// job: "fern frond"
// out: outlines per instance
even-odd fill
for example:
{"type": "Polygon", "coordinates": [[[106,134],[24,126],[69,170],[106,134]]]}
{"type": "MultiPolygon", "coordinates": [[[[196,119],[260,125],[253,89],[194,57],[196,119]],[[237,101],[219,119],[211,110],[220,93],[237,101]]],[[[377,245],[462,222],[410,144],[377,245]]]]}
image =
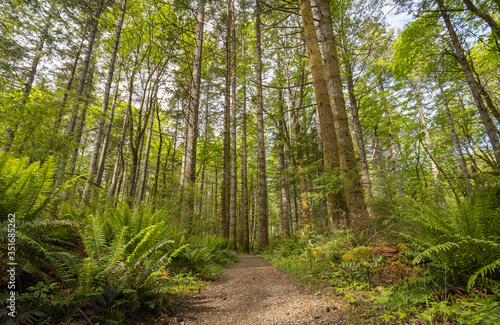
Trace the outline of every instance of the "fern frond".
{"type": "Polygon", "coordinates": [[[492,274],[496,269],[500,268],[500,259],[498,259],[493,262],[483,267],[474,273],[469,279],[467,283],[467,289],[470,290],[474,285],[478,277],[480,276],[484,278],[487,273],[488,273],[492,274]]]}

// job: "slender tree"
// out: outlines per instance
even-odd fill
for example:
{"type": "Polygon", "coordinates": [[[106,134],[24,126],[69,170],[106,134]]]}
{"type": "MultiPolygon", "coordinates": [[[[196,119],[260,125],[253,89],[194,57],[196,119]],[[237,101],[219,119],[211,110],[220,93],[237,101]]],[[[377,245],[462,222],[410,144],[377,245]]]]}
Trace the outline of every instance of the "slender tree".
{"type": "Polygon", "coordinates": [[[256,0],[256,7],[255,11],[256,23],[256,91],[257,113],[258,154],[257,161],[258,185],[258,190],[257,199],[258,203],[259,235],[259,248],[262,249],[268,244],[268,203],[267,186],[266,171],[265,148],[264,129],[263,110],[262,85],[262,63],[261,34],[261,4],[260,0],[256,0]]]}
{"type": "Polygon", "coordinates": [[[104,95],[99,119],[93,146],[93,150],[89,167],[88,176],[88,180],[83,197],[86,199],[90,196],[90,188],[92,184],[96,179],[95,175],[102,139],[104,125],[105,115],[107,111],[112,82],[115,68],[115,63],[121,36],[121,32],[124,20],[127,3],[127,0],[123,0],[121,7],[120,17],[116,28],[115,39],[111,55],[107,79],[105,86],[104,95]]]}

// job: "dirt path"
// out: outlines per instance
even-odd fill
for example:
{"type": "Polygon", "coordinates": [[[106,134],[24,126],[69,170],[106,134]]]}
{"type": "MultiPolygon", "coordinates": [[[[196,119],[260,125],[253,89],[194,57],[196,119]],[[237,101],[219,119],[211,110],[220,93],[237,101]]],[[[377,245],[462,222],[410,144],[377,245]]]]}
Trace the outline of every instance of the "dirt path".
{"type": "Polygon", "coordinates": [[[254,325],[281,324],[343,324],[339,319],[337,309],[333,304],[320,297],[316,297],[313,292],[296,284],[290,276],[267,263],[263,258],[250,255],[239,255],[239,261],[230,267],[215,281],[211,283],[200,292],[192,296],[180,307],[176,311],[176,322],[183,324],[250,324],[254,325]]]}

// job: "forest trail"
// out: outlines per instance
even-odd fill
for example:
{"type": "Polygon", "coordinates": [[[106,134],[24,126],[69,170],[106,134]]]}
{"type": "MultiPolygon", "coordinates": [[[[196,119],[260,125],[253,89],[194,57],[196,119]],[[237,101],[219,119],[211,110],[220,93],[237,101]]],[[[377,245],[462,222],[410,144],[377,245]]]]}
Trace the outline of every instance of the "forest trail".
{"type": "Polygon", "coordinates": [[[227,269],[213,282],[209,284],[199,293],[194,294],[181,306],[176,311],[176,322],[183,324],[253,324],[343,324],[333,303],[329,302],[324,298],[315,296],[314,292],[296,284],[294,280],[287,274],[279,270],[260,257],[251,255],[239,255],[239,261],[227,269]]]}

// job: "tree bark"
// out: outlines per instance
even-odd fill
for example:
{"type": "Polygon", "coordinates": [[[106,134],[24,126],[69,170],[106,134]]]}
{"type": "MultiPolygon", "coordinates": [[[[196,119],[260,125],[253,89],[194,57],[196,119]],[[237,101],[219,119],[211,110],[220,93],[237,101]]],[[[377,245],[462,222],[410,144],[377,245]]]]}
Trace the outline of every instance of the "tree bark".
{"type": "Polygon", "coordinates": [[[385,108],[384,113],[387,118],[387,127],[389,135],[390,147],[391,155],[391,159],[394,170],[399,195],[404,195],[403,188],[401,180],[400,171],[397,148],[394,133],[392,127],[392,117],[391,110],[389,106],[389,103],[385,95],[385,91],[382,77],[380,77],[379,82],[380,90],[382,94],[382,101],[385,108]]]}
{"type": "Polygon", "coordinates": [[[257,113],[257,133],[258,149],[257,162],[258,184],[258,193],[257,197],[258,203],[259,231],[259,246],[258,244],[259,249],[263,249],[268,243],[268,205],[266,171],[265,148],[263,110],[262,87],[262,65],[261,34],[261,5],[260,0],[256,0],[256,8],[255,12],[256,18],[256,91],[257,113]]]}
{"type": "MultiPolygon", "coordinates": [[[[150,200],[148,201],[153,202],[154,206],[158,188],[159,175],[161,162],[161,157],[163,142],[163,135],[160,133],[159,137],[160,141],[157,154],[157,158],[155,172],[154,182],[152,190],[150,200]]],[[[161,125],[160,113],[160,109],[156,109],[157,115],[158,129],[161,133],[162,130],[161,125]]]]}
{"type": "Polygon", "coordinates": [[[93,88],[93,82],[95,65],[93,63],[90,69],[90,78],[88,79],[86,99],[85,98],[84,107],[80,119],[76,127],[75,136],[75,146],[70,164],[69,175],[73,175],[76,167],[76,163],[80,147],[83,131],[85,124],[87,111],[91,96],[93,88]]]}
{"type": "MultiPolygon", "coordinates": [[[[410,85],[413,91],[417,104],[417,108],[419,115],[419,120],[422,127],[424,133],[425,143],[429,151],[431,147],[431,142],[429,133],[423,110],[423,106],[420,100],[420,95],[414,83],[414,81],[410,81],[410,85]]],[[[442,187],[440,181],[438,177],[439,171],[436,164],[432,158],[430,160],[431,169],[433,177],[434,182],[436,186],[436,190],[439,201],[444,205],[446,204],[442,187]]]]}
{"type": "Polygon", "coordinates": [[[103,10],[104,6],[104,0],[100,0],[98,6],[95,16],[92,20],[92,27],[88,44],[85,58],[83,62],[82,70],[78,87],[77,94],[76,102],[74,106],[68,127],[67,132],[68,136],[69,135],[73,134],[76,122],[79,106],[79,100],[82,95],[84,87],[88,69],[91,59],[94,44],[96,39],[98,28],[99,22],[99,18],[103,10]]]}
{"type": "Polygon", "coordinates": [[[464,179],[468,196],[470,197],[472,194],[472,187],[470,182],[470,178],[467,167],[457,134],[452,117],[450,111],[446,95],[440,83],[439,85],[440,92],[443,99],[443,104],[445,108],[446,115],[449,123],[455,147],[456,152],[457,152],[461,169],[464,179]]]}
{"type": "MultiPolygon", "coordinates": [[[[302,17],[312,76],[320,128],[321,137],[323,142],[323,153],[325,172],[335,173],[339,166],[338,156],[337,138],[327,85],[320,51],[312,14],[310,0],[302,0],[300,7],[302,17]]],[[[328,193],[328,200],[330,207],[331,219],[334,220],[335,225],[338,225],[345,215],[347,210],[344,194],[341,190],[336,193],[328,193]]]]}
{"type": "MultiPolygon", "coordinates": [[[[49,28],[50,30],[53,12],[56,7],[52,6],[47,20],[42,31],[41,38],[35,49],[35,55],[32,62],[31,67],[26,78],[24,85],[22,101],[24,107],[28,101],[33,85],[36,76],[38,65],[40,61],[43,54],[43,49],[48,36],[49,28]]],[[[17,131],[18,126],[18,122],[17,120],[13,128],[7,128],[7,135],[9,139],[6,145],[1,149],[4,151],[9,151],[14,141],[15,135],[17,131]]]]}
{"type": "Polygon", "coordinates": [[[473,12],[474,14],[484,20],[488,25],[498,40],[500,40],[500,28],[499,28],[497,23],[493,18],[493,17],[486,13],[480,10],[473,4],[471,0],[463,0],[464,3],[469,11],[473,12]]]}
{"type": "MultiPolygon", "coordinates": [[[[355,92],[352,67],[350,62],[346,60],[345,64],[347,75],[347,83],[352,117],[356,143],[360,166],[361,174],[361,178],[364,190],[364,194],[368,201],[367,207],[370,215],[372,215],[371,209],[371,204],[369,203],[373,196],[369,172],[364,143],[361,123],[359,115],[359,111],[357,99],[355,95],[355,92]]],[[[343,50],[346,52],[346,58],[348,55],[347,50],[343,50]]]]}
{"type": "Polygon", "coordinates": [[[344,182],[344,188],[350,222],[357,234],[366,228],[366,220],[368,213],[361,183],[361,179],[352,141],[342,88],[342,83],[340,75],[340,71],[331,15],[330,5],[328,0],[317,0],[320,17],[320,30],[322,37],[321,41],[324,51],[324,65],[325,77],[327,82],[334,122],[334,129],[336,134],[341,175],[344,182]]]}
{"type": "Polygon", "coordinates": [[[282,235],[287,237],[290,236],[290,217],[289,204],[290,198],[287,189],[286,169],[285,156],[285,150],[284,143],[287,141],[283,135],[285,133],[284,126],[283,97],[281,88],[278,92],[278,99],[280,107],[280,114],[279,127],[282,131],[279,133],[281,134],[279,144],[278,142],[279,158],[280,182],[280,205],[281,223],[282,235]]]}
{"type": "Polygon", "coordinates": [[[96,174],[95,183],[96,185],[100,185],[102,181],[102,177],[104,172],[104,167],[107,156],[107,152],[109,144],[109,138],[111,131],[118,97],[119,85],[121,74],[121,68],[119,70],[115,86],[115,91],[114,91],[112,107],[111,107],[109,119],[106,130],[104,136],[102,145],[102,149],[100,153],[99,161],[96,174]]]}
{"type": "Polygon", "coordinates": [[[232,0],[227,2],[226,12],[227,10],[226,32],[226,60],[225,83],[225,99],[224,122],[223,157],[222,165],[221,196],[221,236],[224,238],[229,238],[230,234],[230,187],[231,183],[230,176],[231,171],[230,164],[230,142],[230,133],[231,125],[230,121],[231,95],[231,40],[232,18],[232,0]]]}
{"type": "Polygon", "coordinates": [[[231,0],[232,11],[233,11],[231,26],[231,45],[232,49],[231,58],[231,99],[232,97],[231,106],[231,173],[230,196],[230,218],[229,226],[230,228],[229,237],[232,250],[237,250],[237,240],[236,236],[237,230],[237,217],[236,213],[237,201],[237,161],[236,152],[237,148],[236,133],[236,57],[235,22],[234,15],[234,0],[231,0]]]}
{"type": "MultiPolygon", "coordinates": [[[[123,122],[122,129],[117,149],[114,167],[109,192],[111,196],[114,196],[116,190],[118,173],[119,163],[122,158],[122,153],[129,121],[129,111],[128,108],[125,112],[125,114],[123,122]]],[[[132,79],[129,87],[133,88],[133,81],[132,79]]],[[[131,98],[129,95],[129,101],[131,98]]],[[[133,79],[133,75],[132,78],[133,79]]]]}
{"type": "Polygon", "coordinates": [[[146,184],[149,158],[149,154],[150,152],[153,129],[154,124],[155,110],[157,103],[157,96],[158,88],[159,87],[155,86],[155,94],[150,102],[150,117],[148,135],[146,145],[146,149],[144,157],[144,161],[141,179],[139,191],[139,197],[138,195],[137,205],[140,205],[144,198],[146,184]]]}
{"type": "MultiPolygon", "coordinates": [[[[248,194],[247,171],[247,155],[246,124],[246,77],[243,77],[242,83],[243,81],[242,89],[243,93],[242,108],[242,118],[241,135],[242,139],[241,148],[241,174],[240,215],[240,225],[239,248],[245,253],[249,253],[249,236],[248,203],[248,194]]],[[[242,37],[242,60],[245,61],[245,46],[244,37],[242,37]]],[[[246,71],[244,71],[244,76],[246,76],[246,71]]]]}
{"type": "Polygon", "coordinates": [[[481,96],[480,90],[473,74],[458,37],[452,24],[442,0],[436,0],[440,11],[455,49],[456,57],[461,66],[477,107],[482,121],[484,125],[493,150],[497,168],[500,168],[500,142],[498,137],[496,128],[493,123],[481,96]]]}
{"type": "Polygon", "coordinates": [[[114,72],[117,53],[120,41],[121,34],[126,8],[127,0],[123,0],[122,3],[120,17],[116,29],[115,39],[109,65],[107,79],[105,86],[104,95],[99,119],[93,146],[93,150],[89,166],[88,177],[88,181],[84,193],[84,198],[88,200],[90,193],[90,188],[96,179],[95,175],[102,139],[105,115],[107,111],[111,88],[114,72]]]}
{"type": "Polygon", "coordinates": [[[68,97],[70,93],[74,78],[80,57],[81,52],[86,35],[87,30],[87,26],[86,24],[82,34],[82,38],[77,51],[72,67],[70,74],[60,107],[54,125],[54,129],[58,131],[62,118],[64,109],[65,109],[68,97]]]}
{"type": "Polygon", "coordinates": [[[197,151],[198,127],[201,75],[202,51],[203,47],[204,16],[205,0],[199,0],[196,17],[197,21],[196,28],[194,53],[192,75],[189,91],[189,97],[186,118],[186,136],[182,161],[181,172],[181,183],[183,194],[183,214],[189,227],[192,223],[192,217],[194,206],[194,189],[196,178],[196,161],[197,151]]]}

